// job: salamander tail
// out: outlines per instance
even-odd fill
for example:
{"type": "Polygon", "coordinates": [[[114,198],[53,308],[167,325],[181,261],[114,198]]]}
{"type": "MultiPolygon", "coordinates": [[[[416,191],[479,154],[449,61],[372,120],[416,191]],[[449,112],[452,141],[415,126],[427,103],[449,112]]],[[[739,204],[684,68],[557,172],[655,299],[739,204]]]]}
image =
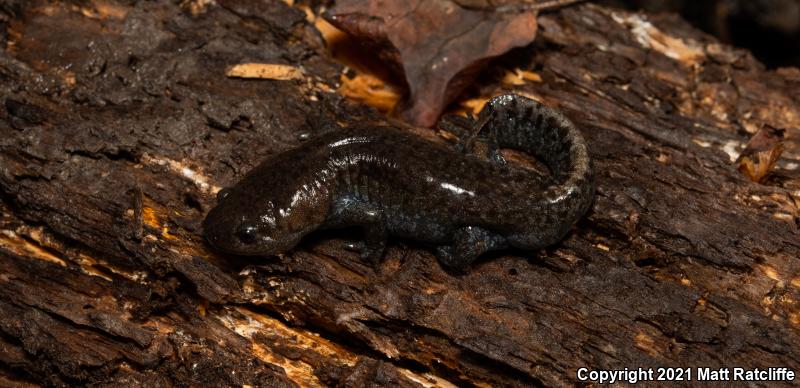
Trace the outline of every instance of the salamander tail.
{"type": "Polygon", "coordinates": [[[560,239],[579,218],[588,210],[594,195],[594,180],[591,162],[585,142],[580,132],[571,121],[560,113],[531,99],[517,95],[501,95],[490,100],[479,115],[477,121],[484,124],[481,132],[488,132],[487,136],[493,136],[498,146],[516,149],[533,155],[547,166],[556,182],[543,192],[533,194],[537,203],[541,208],[561,219],[565,226],[553,239],[560,239]]]}

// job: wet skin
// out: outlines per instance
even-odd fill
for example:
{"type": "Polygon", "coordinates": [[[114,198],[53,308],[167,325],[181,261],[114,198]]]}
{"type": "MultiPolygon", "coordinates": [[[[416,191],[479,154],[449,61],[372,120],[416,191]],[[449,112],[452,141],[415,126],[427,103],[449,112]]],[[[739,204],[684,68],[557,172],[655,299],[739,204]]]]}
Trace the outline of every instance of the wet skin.
{"type": "Polygon", "coordinates": [[[532,100],[516,95],[503,95],[490,100],[475,121],[462,126],[450,125],[460,136],[460,151],[448,145],[431,142],[400,129],[389,127],[354,127],[327,133],[267,160],[250,172],[237,184],[219,193],[217,206],[210,211],[203,224],[205,236],[212,247],[224,253],[243,255],[272,255],[290,250],[307,234],[317,229],[359,226],[364,229],[363,256],[377,264],[382,256],[388,235],[415,240],[432,245],[441,264],[454,271],[464,271],[484,252],[508,247],[538,249],[558,242],[587,210],[594,195],[593,174],[585,143],[578,130],[562,115],[532,100]],[[517,149],[533,155],[549,167],[552,176],[547,179],[532,171],[505,163],[499,152],[500,147],[517,149]],[[481,139],[488,144],[489,160],[470,154],[474,139],[481,139]]]}

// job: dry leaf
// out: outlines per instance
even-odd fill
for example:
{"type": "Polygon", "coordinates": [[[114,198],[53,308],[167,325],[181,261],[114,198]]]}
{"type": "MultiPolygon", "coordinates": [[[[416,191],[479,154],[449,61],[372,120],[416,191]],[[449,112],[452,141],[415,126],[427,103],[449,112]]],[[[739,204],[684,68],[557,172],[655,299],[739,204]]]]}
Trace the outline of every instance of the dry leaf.
{"type": "Polygon", "coordinates": [[[302,71],[294,66],[277,64],[246,63],[232,66],[226,69],[226,76],[231,77],[264,79],[279,80],[289,80],[302,79],[304,76],[302,71]]]}
{"type": "Polygon", "coordinates": [[[434,124],[445,107],[470,83],[489,60],[506,52],[512,48],[529,44],[535,37],[537,11],[525,9],[518,12],[498,12],[492,9],[475,9],[463,7],[451,0],[342,0],[323,16],[335,26],[353,35],[372,48],[374,53],[406,80],[410,92],[403,115],[408,121],[416,125],[429,126],[434,124]]]}
{"type": "Polygon", "coordinates": [[[736,160],[740,172],[745,175],[754,182],[763,182],[766,177],[778,161],[783,150],[784,129],[775,128],[769,125],[764,125],[750,140],[743,151],[736,160]]]}

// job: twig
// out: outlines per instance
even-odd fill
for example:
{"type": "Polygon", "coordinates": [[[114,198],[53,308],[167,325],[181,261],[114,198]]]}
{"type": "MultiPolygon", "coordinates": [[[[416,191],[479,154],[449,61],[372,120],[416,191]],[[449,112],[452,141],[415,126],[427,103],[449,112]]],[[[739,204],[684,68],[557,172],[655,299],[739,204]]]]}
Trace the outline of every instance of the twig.
{"type": "Polygon", "coordinates": [[[499,6],[495,9],[499,12],[528,11],[540,11],[550,9],[563,7],[577,3],[586,0],[550,0],[548,1],[541,1],[537,2],[525,1],[526,4],[512,4],[499,6]]]}

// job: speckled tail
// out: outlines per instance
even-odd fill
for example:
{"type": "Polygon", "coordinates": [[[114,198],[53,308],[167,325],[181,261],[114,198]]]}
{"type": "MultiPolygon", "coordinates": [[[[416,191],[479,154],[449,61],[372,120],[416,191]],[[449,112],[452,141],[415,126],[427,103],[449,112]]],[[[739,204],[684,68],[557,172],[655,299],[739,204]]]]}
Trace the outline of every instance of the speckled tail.
{"type": "Polygon", "coordinates": [[[566,233],[569,226],[580,218],[587,210],[591,203],[594,193],[594,183],[592,167],[586,144],[581,134],[571,121],[558,112],[528,98],[517,95],[502,95],[491,99],[479,115],[478,122],[486,120],[484,131],[492,132],[500,147],[517,149],[533,155],[548,166],[556,182],[542,193],[531,193],[535,198],[538,209],[558,215],[565,222],[567,228],[558,234],[566,233]]]}

